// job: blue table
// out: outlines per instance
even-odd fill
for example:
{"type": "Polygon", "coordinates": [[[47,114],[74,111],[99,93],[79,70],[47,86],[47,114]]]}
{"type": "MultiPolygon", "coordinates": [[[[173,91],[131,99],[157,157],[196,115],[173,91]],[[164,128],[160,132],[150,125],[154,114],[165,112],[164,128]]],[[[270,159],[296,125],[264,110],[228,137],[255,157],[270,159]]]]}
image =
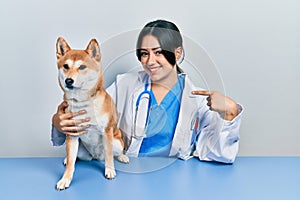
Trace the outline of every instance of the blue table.
{"type": "Polygon", "coordinates": [[[124,167],[123,164],[115,163],[118,169],[116,178],[112,180],[106,180],[103,174],[104,170],[103,163],[96,161],[87,162],[79,161],[76,164],[76,169],[71,187],[63,191],[55,191],[55,185],[61,176],[64,170],[64,166],[62,164],[63,158],[0,158],[0,200],[23,199],[35,199],[44,200],[51,199],[55,200],[64,199],[102,199],[106,200],[111,199],[117,199],[121,200],[132,199],[139,199],[143,200],[148,199],[154,200],[159,199],[181,199],[188,200],[192,199],[257,200],[300,200],[300,157],[238,157],[233,165],[229,165],[210,162],[201,162],[195,158],[186,161],[178,160],[167,160],[165,166],[155,165],[164,161],[150,158],[138,160],[133,159],[130,165],[124,167]]]}

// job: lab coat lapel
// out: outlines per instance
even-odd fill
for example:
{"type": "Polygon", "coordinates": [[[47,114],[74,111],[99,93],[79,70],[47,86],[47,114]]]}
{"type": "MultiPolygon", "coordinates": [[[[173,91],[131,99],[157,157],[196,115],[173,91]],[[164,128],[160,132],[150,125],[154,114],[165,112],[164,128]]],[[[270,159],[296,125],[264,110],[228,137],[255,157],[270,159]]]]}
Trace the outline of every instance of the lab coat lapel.
{"type": "Polygon", "coordinates": [[[171,149],[169,156],[177,156],[181,158],[186,159],[185,157],[190,155],[191,147],[190,148],[191,134],[191,124],[193,119],[197,112],[198,105],[197,98],[193,95],[191,93],[195,88],[188,78],[187,78],[185,74],[181,75],[184,76],[185,82],[183,91],[182,96],[180,110],[177,125],[175,131],[171,149]]]}

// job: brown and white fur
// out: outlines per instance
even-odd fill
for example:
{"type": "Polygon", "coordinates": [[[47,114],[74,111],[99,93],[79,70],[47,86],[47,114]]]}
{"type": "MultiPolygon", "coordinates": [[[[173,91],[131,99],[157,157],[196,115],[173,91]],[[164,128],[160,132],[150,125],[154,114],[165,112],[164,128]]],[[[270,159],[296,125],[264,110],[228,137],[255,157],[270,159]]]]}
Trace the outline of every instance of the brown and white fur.
{"type": "Polygon", "coordinates": [[[56,47],[57,62],[59,74],[59,83],[64,93],[64,98],[69,104],[68,110],[74,112],[81,110],[86,110],[86,116],[79,116],[78,118],[90,117],[90,126],[87,133],[80,136],[66,136],[66,150],[67,154],[65,171],[62,178],[58,182],[56,186],[56,190],[62,190],[68,187],[71,183],[75,167],[75,163],[78,151],[79,139],[94,159],[105,160],[105,177],[112,180],[116,175],[113,158],[115,154],[118,160],[125,163],[129,162],[128,157],[123,154],[124,144],[121,131],[117,127],[118,114],[112,99],[105,90],[104,85],[104,79],[102,71],[100,50],[99,45],[96,39],[92,39],[85,50],[73,50],[62,37],[58,37],[56,47]]]}

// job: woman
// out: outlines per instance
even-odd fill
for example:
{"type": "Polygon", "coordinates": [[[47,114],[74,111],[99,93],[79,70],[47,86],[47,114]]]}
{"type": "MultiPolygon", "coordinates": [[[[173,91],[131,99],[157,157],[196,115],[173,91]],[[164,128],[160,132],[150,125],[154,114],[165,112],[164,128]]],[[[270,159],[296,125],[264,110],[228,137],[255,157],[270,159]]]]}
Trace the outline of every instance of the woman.
{"type": "MultiPolygon", "coordinates": [[[[198,156],[200,160],[213,161],[232,163],[237,156],[242,107],[231,99],[216,91],[205,91],[197,89],[179,67],[177,63],[182,59],[183,55],[182,37],[176,25],[164,20],[157,20],[147,24],[140,33],[137,43],[136,54],[145,71],[134,73],[129,73],[117,76],[116,80],[107,90],[115,101],[119,114],[119,128],[123,131],[127,145],[126,154],[130,156],[169,156],[187,159],[193,156],[198,156]]],[[[88,125],[83,126],[79,124],[89,121],[89,118],[78,120],[71,119],[85,112],[81,111],[77,113],[64,113],[67,103],[63,102],[58,108],[52,119],[53,126],[52,133],[52,139],[53,145],[63,145],[65,138],[65,134],[76,135],[84,134],[88,125]]],[[[91,159],[81,144],[78,157],[85,159],[91,159]]]]}

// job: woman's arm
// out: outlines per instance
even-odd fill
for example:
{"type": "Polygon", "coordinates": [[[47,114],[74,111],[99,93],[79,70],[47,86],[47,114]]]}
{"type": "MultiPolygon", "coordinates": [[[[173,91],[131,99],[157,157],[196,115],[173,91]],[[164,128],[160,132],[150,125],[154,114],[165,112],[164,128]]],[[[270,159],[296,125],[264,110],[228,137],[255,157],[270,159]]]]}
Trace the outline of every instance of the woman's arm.
{"type": "Polygon", "coordinates": [[[194,91],[193,94],[206,95],[209,97],[206,100],[207,106],[203,105],[199,112],[200,126],[200,134],[196,144],[196,154],[200,160],[210,161],[214,161],[226,163],[233,163],[238,152],[239,138],[239,130],[241,122],[241,117],[243,109],[241,105],[239,105],[229,98],[217,92],[213,92],[205,93],[208,91],[194,91]]]}

